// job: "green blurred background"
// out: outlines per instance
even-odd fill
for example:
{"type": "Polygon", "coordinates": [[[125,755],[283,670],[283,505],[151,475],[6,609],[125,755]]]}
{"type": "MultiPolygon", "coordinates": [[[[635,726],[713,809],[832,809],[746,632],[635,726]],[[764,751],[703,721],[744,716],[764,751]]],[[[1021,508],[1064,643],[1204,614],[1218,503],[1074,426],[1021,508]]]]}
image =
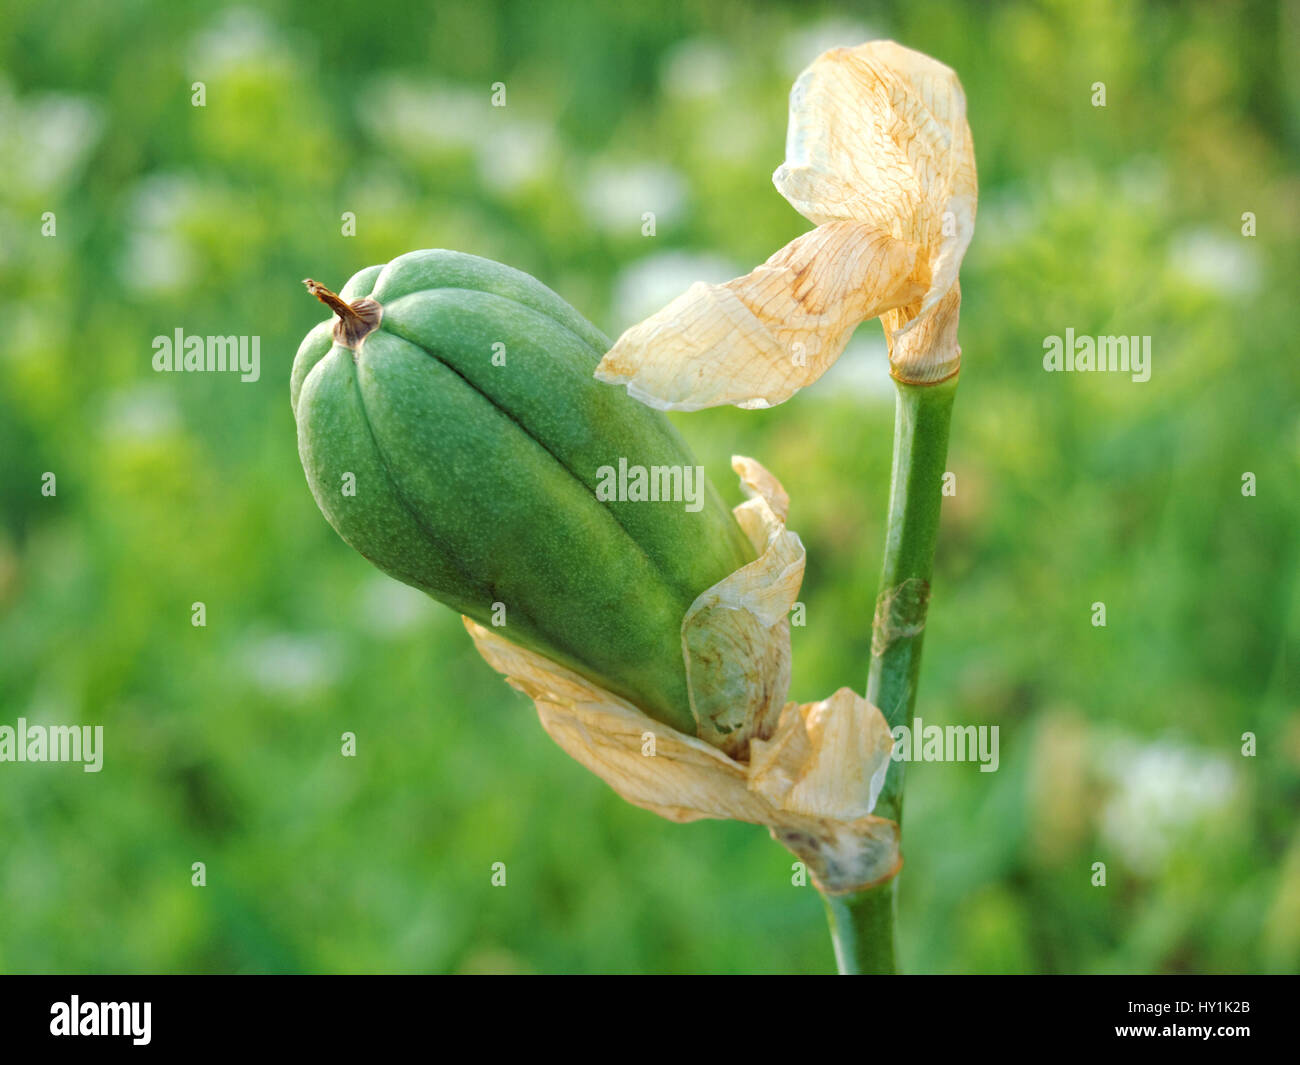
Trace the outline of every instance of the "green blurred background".
{"type": "MultiPolygon", "coordinates": [[[[297,459],[287,380],[297,341],[323,314],[298,283],[308,275],[338,287],[357,269],[416,248],[446,246],[501,260],[538,276],[613,335],[697,281],[742,274],[808,226],[769,184],[784,147],[787,91],[795,75],[824,48],[887,36],[948,62],[964,81],[981,177],[980,219],[962,277],[965,364],[950,449],[958,490],[945,508],[918,712],[930,723],[1000,725],[1001,769],[922,763],[909,776],[899,934],[906,969],[941,972],[1292,971],[1300,970],[1300,416],[1296,351],[1300,6],[1290,4],[982,3],[793,4],[261,4],[20,0],[7,6],[0,65],[0,723],[103,724],[105,769],[0,763],[0,971],[831,971],[829,942],[816,892],[791,884],[791,856],[754,826],[709,822],[677,827],[625,804],[548,740],[530,707],[478,659],[454,614],[378,573],[339,540],[316,510],[297,459]],[[151,371],[152,337],[186,332],[261,336],[261,380],[151,371]],[[1065,331],[1153,336],[1153,376],[1044,374],[1042,340],[1065,331]],[[358,757],[340,757],[342,732],[358,734],[358,757]],[[493,83],[506,83],[507,107],[489,106],[493,83]],[[192,602],[207,604],[207,627],[191,626],[192,602]],[[507,887],[490,885],[492,863],[506,862],[507,887]],[[207,887],[190,886],[194,861],[206,862],[207,887]]],[[[711,411],[676,419],[731,502],[740,501],[727,456],[754,454],[784,480],[809,555],[792,695],[805,701],[865,680],[890,462],[892,403],[880,326],[869,322],[825,381],[770,412],[711,411]]]]}

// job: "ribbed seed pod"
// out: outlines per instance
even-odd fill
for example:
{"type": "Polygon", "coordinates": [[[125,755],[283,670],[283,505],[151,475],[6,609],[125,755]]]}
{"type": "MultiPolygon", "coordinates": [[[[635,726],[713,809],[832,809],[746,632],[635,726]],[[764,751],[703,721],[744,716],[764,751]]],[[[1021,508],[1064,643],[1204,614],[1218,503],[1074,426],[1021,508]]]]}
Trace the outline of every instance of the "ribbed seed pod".
{"type": "Polygon", "coordinates": [[[487,626],[504,619],[500,634],[580,673],[677,729],[694,734],[679,630],[686,610],[699,594],[754,558],[752,548],[685,443],[663,416],[592,376],[610,341],[558,296],[527,274],[488,260],[444,250],[417,251],[357,273],[337,297],[312,281],[308,285],[338,316],[312,329],[298,350],[290,383],[302,464],[319,507],[345,541],[385,572],[487,626]],[[676,499],[616,498],[619,463],[627,470],[668,471],[659,484],[681,488],[676,499]]]}

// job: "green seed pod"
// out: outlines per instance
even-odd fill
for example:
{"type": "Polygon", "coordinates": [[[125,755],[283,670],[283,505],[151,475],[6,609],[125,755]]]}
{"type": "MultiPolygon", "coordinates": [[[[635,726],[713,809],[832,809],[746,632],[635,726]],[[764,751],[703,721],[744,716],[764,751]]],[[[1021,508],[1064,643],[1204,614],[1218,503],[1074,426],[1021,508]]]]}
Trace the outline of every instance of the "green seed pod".
{"type": "Polygon", "coordinates": [[[340,536],[381,570],[627,699],[658,720],[694,734],[681,641],[682,617],[698,595],[755,557],[748,541],[680,436],[664,416],[592,377],[610,341],[563,300],[529,275],[488,260],[445,250],[417,251],[357,273],[337,296],[310,280],[306,285],[338,316],[312,329],[298,350],[290,382],[301,460],[317,504],[340,536]]]}

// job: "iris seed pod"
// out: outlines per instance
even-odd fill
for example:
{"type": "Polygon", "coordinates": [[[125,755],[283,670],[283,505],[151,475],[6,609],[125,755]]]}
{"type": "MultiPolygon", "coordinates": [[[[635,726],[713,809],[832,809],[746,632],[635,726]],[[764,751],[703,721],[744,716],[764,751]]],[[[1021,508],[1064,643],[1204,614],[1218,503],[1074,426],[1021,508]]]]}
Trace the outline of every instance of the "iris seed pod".
{"type": "Polygon", "coordinates": [[[755,558],[753,548],[679,434],[663,416],[592,377],[610,341],[559,296],[527,274],[479,257],[427,249],[357,272],[338,296],[312,281],[307,287],[336,313],[308,333],[297,353],[290,386],[302,464],[318,507],[343,539],[384,572],[415,587],[504,637],[585,677],[674,728],[697,734],[683,657],[682,622],[697,596],[755,558]],[[661,472],[660,485],[681,485],[670,500],[650,501],[612,489],[611,470],[661,472]]]}

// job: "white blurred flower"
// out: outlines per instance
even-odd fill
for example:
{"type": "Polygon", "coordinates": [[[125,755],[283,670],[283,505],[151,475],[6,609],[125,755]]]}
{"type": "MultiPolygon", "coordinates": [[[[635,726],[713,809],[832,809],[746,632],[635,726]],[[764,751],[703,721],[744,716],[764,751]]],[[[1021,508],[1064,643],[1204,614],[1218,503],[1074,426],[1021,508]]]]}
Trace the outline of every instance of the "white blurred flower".
{"type": "Polygon", "coordinates": [[[1125,199],[1132,203],[1148,206],[1154,206],[1167,202],[1170,195],[1170,181],[1167,169],[1159,158],[1151,156],[1142,156],[1129,161],[1122,169],[1119,175],[1120,186],[1125,199]]]}
{"type": "Polygon", "coordinates": [[[892,407],[896,392],[889,376],[888,345],[883,335],[872,325],[863,324],[854,335],[837,362],[822,376],[827,385],[821,390],[813,389],[810,394],[823,400],[831,400],[846,396],[859,400],[879,399],[892,407]]]}
{"type": "Polygon", "coordinates": [[[482,139],[491,108],[488,92],[437,83],[427,83],[401,76],[388,76],[378,80],[362,95],[366,103],[358,106],[358,118],[376,139],[409,155],[429,155],[474,149],[482,139]]]}
{"type": "Polygon", "coordinates": [[[699,99],[721,96],[731,87],[734,77],[732,52],[721,42],[705,38],[691,38],[672,47],[663,57],[660,67],[660,84],[666,95],[687,99],[699,99]]]}
{"type": "Polygon", "coordinates": [[[1195,835],[1225,806],[1231,804],[1240,789],[1234,770],[1226,759],[1165,740],[1143,745],[1126,740],[1111,744],[1105,752],[1104,764],[1116,788],[1101,813],[1101,833],[1131,869],[1147,876],[1157,872],[1174,849],[1181,844],[1196,845],[1195,835]]]}
{"type": "Polygon", "coordinates": [[[1065,204],[1092,201],[1105,195],[1099,174],[1090,160],[1072,157],[1055,159],[1048,167],[1048,183],[1052,200],[1065,204]]]}
{"type": "Polygon", "coordinates": [[[782,46],[782,65],[784,73],[791,77],[797,75],[825,51],[840,47],[854,47],[862,42],[890,36],[884,28],[855,20],[833,17],[812,24],[788,36],[782,46]]]}
{"type": "Polygon", "coordinates": [[[190,51],[190,69],[195,79],[204,80],[239,68],[255,68],[263,72],[270,66],[286,66],[295,63],[292,49],[279,31],[262,12],[248,7],[233,7],[222,10],[209,25],[195,36],[190,51]]]}
{"type": "Polygon", "coordinates": [[[718,255],[677,250],[656,253],[636,261],[623,268],[615,279],[613,293],[613,305],[616,322],[639,321],[683,293],[697,280],[719,284],[736,274],[736,264],[718,255]]]}
{"type": "Polygon", "coordinates": [[[301,696],[332,684],[342,670],[338,642],[332,638],[280,632],[253,637],[244,644],[238,655],[238,662],[245,676],[265,694],[275,697],[301,696]]]}
{"type": "Polygon", "coordinates": [[[194,251],[182,231],[183,221],[198,209],[201,198],[197,184],[188,174],[160,173],[143,178],[134,188],[127,211],[128,229],[127,242],[119,261],[119,273],[125,288],[148,294],[180,290],[192,281],[196,263],[194,251]]]}
{"type": "Polygon", "coordinates": [[[134,226],[163,229],[172,228],[188,213],[194,210],[200,199],[198,184],[190,175],[179,173],[164,173],[160,172],[146,176],[132,188],[129,210],[130,223],[134,226]]]}
{"type": "Polygon", "coordinates": [[[176,292],[185,288],[193,276],[195,261],[191,250],[183,240],[171,234],[149,231],[137,231],[129,236],[119,266],[120,278],[126,287],[144,293],[176,292]]]}
{"type": "Polygon", "coordinates": [[[5,192],[9,194],[39,192],[48,196],[74,181],[102,136],[105,124],[100,108],[91,100],[70,94],[50,93],[19,100],[6,80],[0,79],[0,158],[4,159],[5,192]]]}
{"type": "Polygon", "coordinates": [[[150,382],[116,390],[109,394],[104,404],[102,415],[103,435],[110,442],[152,442],[172,436],[180,429],[181,419],[176,403],[174,391],[157,382],[150,382]]]}
{"type": "Polygon", "coordinates": [[[729,106],[701,122],[694,136],[699,152],[721,163],[752,165],[759,161],[761,149],[765,147],[764,132],[759,114],[753,110],[737,106],[729,106]]]}
{"type": "Polygon", "coordinates": [[[635,235],[640,233],[644,214],[653,213],[657,227],[671,224],[683,214],[687,199],[687,182],[677,171],[665,165],[654,163],[623,165],[606,163],[595,166],[584,185],[582,206],[589,220],[594,224],[614,234],[635,235]]]}
{"type": "Polygon", "coordinates": [[[360,589],[360,613],[367,628],[389,636],[396,636],[420,627],[431,618],[446,615],[449,625],[454,622],[454,615],[438,610],[433,600],[421,592],[381,574],[377,574],[360,589]]]}
{"type": "Polygon", "coordinates": [[[1040,212],[1025,196],[1023,190],[1004,190],[981,202],[980,211],[984,220],[982,228],[982,242],[986,248],[1013,248],[1027,239],[1031,239],[1038,233],[1041,223],[1040,212]]]}
{"type": "Polygon", "coordinates": [[[424,159],[472,155],[477,163],[479,177],[487,188],[498,193],[510,193],[548,173],[556,157],[554,132],[551,126],[532,118],[514,116],[513,109],[493,108],[487,90],[414,79],[400,75],[388,75],[375,80],[364,95],[367,102],[358,108],[357,117],[375,139],[407,158],[424,159]]]}
{"type": "Polygon", "coordinates": [[[1170,267],[1180,277],[1198,287],[1229,297],[1246,296],[1258,291],[1260,270],[1257,258],[1247,239],[1239,236],[1225,236],[1208,228],[1181,231],[1172,239],[1169,257],[1170,267]]]}
{"type": "Polygon", "coordinates": [[[371,159],[350,174],[343,200],[350,203],[366,203],[371,212],[394,214],[410,208],[409,197],[403,182],[387,160],[371,159]]]}
{"type": "Polygon", "coordinates": [[[550,126],[530,119],[503,119],[500,123],[492,123],[490,128],[484,131],[478,145],[478,163],[480,177],[488,188],[499,193],[510,193],[536,180],[547,172],[555,156],[554,134],[550,126]]]}
{"type": "Polygon", "coordinates": [[[705,157],[731,163],[755,161],[763,141],[761,113],[746,100],[737,81],[735,52],[724,42],[698,36],[679,43],[665,54],[660,64],[660,81],[664,95],[682,102],[702,105],[688,126],[694,149],[705,157]]]}

